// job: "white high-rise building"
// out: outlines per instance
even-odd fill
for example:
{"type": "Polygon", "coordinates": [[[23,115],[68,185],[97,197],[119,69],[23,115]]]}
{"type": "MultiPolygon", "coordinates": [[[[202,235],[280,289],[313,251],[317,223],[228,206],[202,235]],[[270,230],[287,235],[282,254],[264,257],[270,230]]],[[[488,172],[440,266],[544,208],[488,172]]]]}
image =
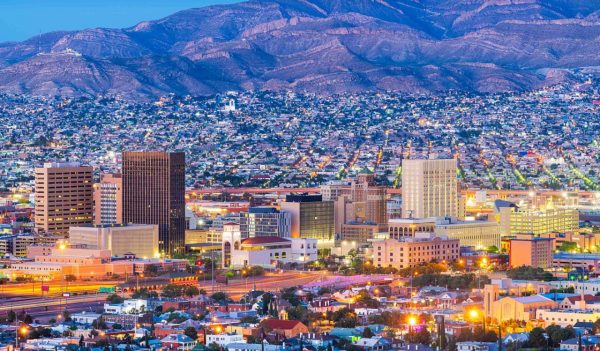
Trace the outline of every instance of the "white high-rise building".
{"type": "Polygon", "coordinates": [[[447,217],[445,216],[458,217],[457,163],[455,159],[440,159],[436,160],[403,160],[402,165],[402,214],[404,218],[408,218],[447,217]]]}

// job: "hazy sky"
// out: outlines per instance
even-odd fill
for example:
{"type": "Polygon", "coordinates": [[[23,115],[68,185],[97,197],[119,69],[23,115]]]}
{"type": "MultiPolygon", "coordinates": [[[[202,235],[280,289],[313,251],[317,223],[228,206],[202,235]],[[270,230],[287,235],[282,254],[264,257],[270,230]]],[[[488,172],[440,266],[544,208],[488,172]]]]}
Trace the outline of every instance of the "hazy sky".
{"type": "Polygon", "coordinates": [[[180,10],[216,4],[240,2],[235,0],[0,0],[0,42],[23,40],[40,33],[59,30],[71,30],[95,27],[110,27],[114,28],[129,27],[141,21],[161,18],[180,10]]]}

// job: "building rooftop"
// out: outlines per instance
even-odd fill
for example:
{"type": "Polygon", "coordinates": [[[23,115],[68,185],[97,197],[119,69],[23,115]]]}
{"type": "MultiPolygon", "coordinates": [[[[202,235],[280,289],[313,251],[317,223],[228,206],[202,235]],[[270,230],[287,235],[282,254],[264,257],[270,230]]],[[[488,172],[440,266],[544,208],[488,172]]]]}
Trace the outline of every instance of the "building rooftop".
{"type": "Polygon", "coordinates": [[[272,236],[263,236],[261,237],[257,237],[249,238],[242,240],[242,244],[247,245],[257,245],[261,244],[280,243],[290,243],[290,240],[288,239],[272,236]]]}

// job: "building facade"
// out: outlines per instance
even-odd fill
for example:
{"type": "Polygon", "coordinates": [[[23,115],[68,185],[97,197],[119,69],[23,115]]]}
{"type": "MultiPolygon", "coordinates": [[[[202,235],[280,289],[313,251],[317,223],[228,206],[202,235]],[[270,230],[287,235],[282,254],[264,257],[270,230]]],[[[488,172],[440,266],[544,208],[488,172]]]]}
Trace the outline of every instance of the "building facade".
{"type": "Polygon", "coordinates": [[[170,255],[183,252],[185,244],[185,157],[184,153],[149,152],[123,152],[123,223],[150,224],[158,225],[159,235],[159,249],[161,254],[170,255]]]}
{"type": "Polygon", "coordinates": [[[290,239],[278,237],[269,237],[265,236],[250,238],[242,238],[238,223],[229,223],[224,225],[222,249],[222,263],[223,267],[240,268],[251,266],[260,266],[266,268],[273,268],[283,264],[293,263],[300,264],[311,262],[317,260],[317,239],[311,239],[296,238],[290,239]]]}
{"type": "Polygon", "coordinates": [[[459,240],[438,237],[428,234],[401,241],[390,239],[379,241],[373,243],[373,264],[378,267],[392,267],[398,269],[413,267],[436,260],[441,261],[445,260],[450,261],[456,260],[460,255],[460,247],[459,240]]]}
{"type": "Polygon", "coordinates": [[[432,217],[433,218],[423,218],[425,219],[413,218],[390,219],[388,223],[388,228],[389,238],[392,239],[401,240],[405,238],[411,238],[415,236],[415,233],[432,233],[435,231],[436,223],[436,219],[432,217]]]}
{"type": "Polygon", "coordinates": [[[547,238],[533,237],[535,236],[527,234],[525,235],[518,235],[517,237],[510,240],[509,251],[509,261],[511,267],[529,266],[537,268],[548,268],[552,267],[553,249],[553,239],[547,238]]]}
{"type": "Polygon", "coordinates": [[[121,224],[123,220],[122,195],[122,178],[121,174],[102,174],[100,183],[96,183],[94,186],[94,224],[99,225],[121,224]]]}
{"type": "Polygon", "coordinates": [[[321,195],[287,195],[285,201],[280,204],[281,211],[291,213],[291,229],[290,238],[316,239],[320,247],[329,247],[333,246],[334,236],[334,217],[333,202],[329,201],[323,201],[321,195]]]}
{"type": "Polygon", "coordinates": [[[71,162],[69,163],[46,163],[43,168],[35,168],[35,224],[38,229],[48,233],[59,235],[66,237],[71,226],[89,224],[93,223],[93,187],[92,178],[93,168],[82,166],[78,163],[71,162]]]}
{"type": "Polygon", "coordinates": [[[510,227],[510,234],[515,234],[526,233],[538,235],[554,232],[562,233],[577,230],[579,227],[579,214],[576,209],[556,208],[539,209],[527,208],[523,208],[515,209],[513,208],[500,213],[501,215],[510,216],[510,221],[501,221],[504,223],[509,223],[510,227]]]}
{"type": "Polygon", "coordinates": [[[458,197],[459,199],[457,180],[457,163],[455,159],[424,160],[412,160],[404,159],[402,162],[402,213],[404,218],[447,217],[445,216],[458,217],[458,197]]]}
{"type": "Polygon", "coordinates": [[[248,210],[248,212],[240,212],[240,229],[243,238],[259,237],[264,236],[272,236],[289,238],[291,234],[291,226],[292,218],[291,213],[277,210],[277,209],[270,207],[253,207],[248,210]]]}
{"type": "Polygon", "coordinates": [[[159,256],[158,233],[158,225],[153,225],[129,224],[127,225],[93,225],[70,228],[70,237],[69,241],[71,245],[85,246],[91,249],[110,250],[113,256],[121,257],[128,253],[132,253],[139,257],[153,258],[159,256]]]}
{"type": "Polygon", "coordinates": [[[501,242],[500,227],[497,222],[485,221],[462,221],[449,218],[445,218],[437,221],[435,229],[435,233],[439,235],[445,235],[451,238],[460,240],[461,246],[471,246],[480,249],[486,248],[492,246],[501,247],[501,242]]]}

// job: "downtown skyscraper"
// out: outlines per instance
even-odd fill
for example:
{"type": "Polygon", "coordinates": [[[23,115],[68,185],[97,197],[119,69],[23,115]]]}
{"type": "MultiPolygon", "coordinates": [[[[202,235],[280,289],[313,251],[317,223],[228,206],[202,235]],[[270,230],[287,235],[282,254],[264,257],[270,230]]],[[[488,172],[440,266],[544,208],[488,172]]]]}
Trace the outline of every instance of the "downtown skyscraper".
{"type": "Polygon", "coordinates": [[[161,254],[168,255],[183,253],[185,242],[185,153],[149,152],[124,152],[122,164],[123,190],[123,223],[154,224],[159,226],[159,249],[161,254]]]}
{"type": "Polygon", "coordinates": [[[406,159],[402,161],[402,213],[404,218],[448,217],[458,217],[458,206],[457,161],[454,159],[420,159],[408,160],[406,159]]]}
{"type": "Polygon", "coordinates": [[[42,232],[68,237],[69,227],[91,224],[93,220],[93,181],[92,177],[93,167],[83,166],[76,162],[62,162],[60,163],[45,163],[43,167],[35,169],[35,226],[42,232]]]}

